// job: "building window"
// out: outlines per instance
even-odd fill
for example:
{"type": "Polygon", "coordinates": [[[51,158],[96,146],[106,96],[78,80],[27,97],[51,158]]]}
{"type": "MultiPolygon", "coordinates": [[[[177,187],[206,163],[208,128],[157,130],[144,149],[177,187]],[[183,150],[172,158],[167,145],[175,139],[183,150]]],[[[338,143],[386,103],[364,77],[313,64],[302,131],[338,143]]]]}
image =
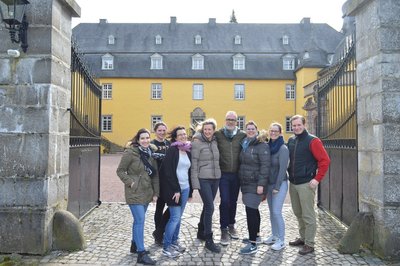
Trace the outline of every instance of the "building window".
{"type": "MultiPolygon", "coordinates": [[[[191,117],[190,115],[192,129],[196,128],[197,125],[201,122],[205,120],[206,115],[203,110],[199,107],[196,107],[193,111],[192,113],[191,111],[191,117]]],[[[192,133],[194,133],[193,131],[192,133]]]]}
{"type": "Polygon", "coordinates": [[[112,131],[112,116],[110,115],[102,115],[101,120],[102,118],[101,122],[102,126],[102,131],[108,132],[112,131]]]}
{"type": "Polygon", "coordinates": [[[162,97],[162,84],[160,83],[152,83],[151,86],[151,98],[154,99],[161,99],[162,97]]]}
{"type": "Polygon", "coordinates": [[[245,98],[245,88],[244,84],[235,84],[234,87],[234,96],[235,100],[244,100],[245,98]]]}
{"type": "Polygon", "coordinates": [[[202,37],[200,35],[196,35],[194,41],[196,45],[200,45],[202,42],[202,37]]]}
{"type": "Polygon", "coordinates": [[[242,43],[242,39],[241,36],[237,35],[234,37],[234,44],[236,45],[240,45],[242,43]]]}
{"type": "Polygon", "coordinates": [[[192,69],[195,70],[204,70],[204,56],[200,55],[201,54],[197,54],[193,56],[192,57],[192,69]]]}
{"type": "Polygon", "coordinates": [[[237,124],[238,128],[241,128],[239,129],[244,130],[245,122],[246,124],[245,120],[245,117],[243,116],[238,116],[237,119],[237,124]]]}
{"type": "Polygon", "coordinates": [[[193,84],[193,100],[202,100],[203,98],[203,84],[193,84]]]}
{"type": "Polygon", "coordinates": [[[292,132],[292,128],[290,120],[291,120],[291,116],[286,116],[285,123],[286,127],[285,125],[286,132],[292,132]]]}
{"type": "Polygon", "coordinates": [[[285,89],[285,94],[286,100],[295,100],[295,85],[293,84],[286,84],[285,89]]]}
{"type": "Polygon", "coordinates": [[[162,37],[160,35],[156,35],[155,38],[155,44],[159,45],[162,44],[162,37]]]}
{"type": "Polygon", "coordinates": [[[283,61],[283,70],[294,70],[295,68],[295,59],[293,58],[284,58],[283,61]]]}
{"type": "Polygon", "coordinates": [[[102,99],[112,99],[112,84],[102,84],[102,99]]]}
{"type": "Polygon", "coordinates": [[[162,116],[160,115],[152,115],[151,118],[151,124],[150,128],[153,130],[156,123],[161,122],[162,122],[162,116]]]}
{"type": "Polygon", "coordinates": [[[309,52],[305,52],[303,56],[303,60],[304,58],[305,60],[310,58],[309,52]]]}
{"type": "Polygon", "coordinates": [[[242,54],[238,54],[233,57],[233,69],[236,70],[244,70],[245,68],[245,56],[242,55],[242,54]]]}
{"type": "Polygon", "coordinates": [[[155,54],[151,56],[151,69],[163,69],[163,60],[162,56],[158,54],[155,54]]]}
{"type": "Polygon", "coordinates": [[[283,45],[288,45],[289,43],[289,36],[285,35],[283,35],[282,40],[283,45]]]}
{"type": "Polygon", "coordinates": [[[102,70],[112,70],[113,68],[113,64],[114,66],[113,61],[114,57],[112,55],[108,54],[107,54],[103,56],[102,57],[102,70]]]}
{"type": "Polygon", "coordinates": [[[108,38],[108,44],[111,45],[115,44],[115,37],[113,35],[109,35],[108,38]]]}

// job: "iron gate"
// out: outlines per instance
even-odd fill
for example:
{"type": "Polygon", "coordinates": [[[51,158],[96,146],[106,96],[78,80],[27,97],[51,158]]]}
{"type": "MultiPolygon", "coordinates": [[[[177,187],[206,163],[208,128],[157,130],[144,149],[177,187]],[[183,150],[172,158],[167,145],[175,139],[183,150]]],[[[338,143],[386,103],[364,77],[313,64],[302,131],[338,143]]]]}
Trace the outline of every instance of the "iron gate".
{"type": "Polygon", "coordinates": [[[74,43],[71,44],[71,104],[70,111],[71,115],[70,124],[70,145],[69,168],[70,177],[69,180],[69,187],[68,210],[77,217],[80,218],[93,208],[99,204],[100,190],[100,150],[101,132],[100,128],[101,104],[101,88],[93,79],[76,50],[74,43]]]}
{"type": "Polygon", "coordinates": [[[358,172],[357,127],[357,108],[356,104],[357,100],[356,75],[356,65],[355,34],[346,37],[343,46],[343,50],[339,57],[338,62],[331,67],[324,71],[324,75],[319,80],[319,88],[317,91],[317,104],[318,112],[317,133],[323,142],[328,152],[331,159],[331,163],[329,171],[319,187],[319,206],[329,211],[346,224],[350,224],[353,219],[358,212],[358,172]]]}

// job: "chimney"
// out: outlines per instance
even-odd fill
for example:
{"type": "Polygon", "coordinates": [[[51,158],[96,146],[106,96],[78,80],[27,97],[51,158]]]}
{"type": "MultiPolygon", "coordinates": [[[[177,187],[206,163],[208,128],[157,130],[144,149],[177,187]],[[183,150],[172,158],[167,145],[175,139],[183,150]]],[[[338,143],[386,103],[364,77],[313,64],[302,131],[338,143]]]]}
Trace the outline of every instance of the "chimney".
{"type": "Polygon", "coordinates": [[[311,31],[311,25],[310,18],[308,17],[306,17],[302,19],[300,23],[301,27],[304,31],[311,31]]]}
{"type": "Polygon", "coordinates": [[[99,22],[101,24],[107,24],[108,23],[107,19],[100,19],[99,22]]]}
{"type": "Polygon", "coordinates": [[[170,27],[169,25],[170,30],[174,30],[176,29],[177,19],[175,16],[171,16],[170,19],[170,27]]]}
{"type": "Polygon", "coordinates": [[[216,24],[216,18],[209,18],[209,20],[208,25],[211,26],[215,26],[216,24]]]}
{"type": "Polygon", "coordinates": [[[310,24],[310,18],[308,17],[304,17],[301,21],[300,23],[303,24],[307,25],[310,24]]]}
{"type": "Polygon", "coordinates": [[[170,22],[171,26],[172,24],[176,24],[177,20],[178,19],[174,16],[171,16],[170,18],[170,22]]]}

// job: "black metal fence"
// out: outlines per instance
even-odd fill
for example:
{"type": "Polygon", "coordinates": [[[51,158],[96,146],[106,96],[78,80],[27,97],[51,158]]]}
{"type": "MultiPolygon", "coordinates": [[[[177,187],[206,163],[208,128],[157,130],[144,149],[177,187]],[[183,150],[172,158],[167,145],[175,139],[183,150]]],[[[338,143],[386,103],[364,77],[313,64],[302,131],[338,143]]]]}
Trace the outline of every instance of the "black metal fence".
{"type": "Polygon", "coordinates": [[[355,35],[348,35],[343,44],[343,50],[338,59],[337,63],[331,67],[324,70],[321,77],[318,81],[319,87],[317,94],[318,117],[317,130],[317,134],[321,139],[326,147],[331,159],[331,163],[329,171],[326,177],[320,185],[319,201],[319,205],[332,213],[346,224],[350,224],[352,220],[358,212],[358,178],[357,133],[357,109],[356,66],[355,35]]]}
{"type": "Polygon", "coordinates": [[[71,104],[70,111],[71,115],[70,126],[70,146],[69,169],[70,174],[69,187],[68,210],[73,213],[76,217],[80,218],[91,209],[99,204],[100,190],[100,153],[101,131],[101,87],[95,82],[82,60],[75,47],[73,42],[71,48],[71,104]]]}

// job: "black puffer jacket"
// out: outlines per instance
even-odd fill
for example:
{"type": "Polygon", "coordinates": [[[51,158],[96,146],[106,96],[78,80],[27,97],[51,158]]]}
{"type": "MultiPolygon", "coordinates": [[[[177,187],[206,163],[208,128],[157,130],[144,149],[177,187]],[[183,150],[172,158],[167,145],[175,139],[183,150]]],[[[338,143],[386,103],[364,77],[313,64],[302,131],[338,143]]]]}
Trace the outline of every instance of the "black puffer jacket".
{"type": "MultiPolygon", "coordinates": [[[[242,149],[240,156],[240,163],[239,174],[241,190],[242,193],[257,193],[257,186],[263,186],[265,194],[267,190],[268,177],[270,173],[270,168],[271,162],[270,155],[270,151],[269,147],[267,143],[258,139],[254,139],[250,141],[249,145],[246,149],[242,149]]],[[[245,138],[243,141],[247,140],[245,138]]]]}

